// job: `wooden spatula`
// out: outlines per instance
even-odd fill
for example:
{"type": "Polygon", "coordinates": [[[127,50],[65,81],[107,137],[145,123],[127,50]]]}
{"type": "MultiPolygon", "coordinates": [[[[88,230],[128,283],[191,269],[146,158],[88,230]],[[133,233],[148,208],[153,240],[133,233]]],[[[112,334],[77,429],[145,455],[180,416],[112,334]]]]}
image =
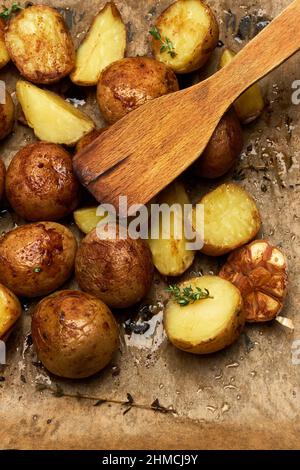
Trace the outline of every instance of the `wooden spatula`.
{"type": "Polygon", "coordinates": [[[118,207],[119,196],[127,196],[129,205],[146,203],[194,162],[203,152],[222,116],[234,101],[250,86],[278,66],[300,48],[300,0],[296,0],[292,3],[239,53],[230,64],[208,79],[192,87],[151,101],[124,117],[74,157],[74,168],[80,180],[89,190],[99,202],[110,203],[118,207]]]}

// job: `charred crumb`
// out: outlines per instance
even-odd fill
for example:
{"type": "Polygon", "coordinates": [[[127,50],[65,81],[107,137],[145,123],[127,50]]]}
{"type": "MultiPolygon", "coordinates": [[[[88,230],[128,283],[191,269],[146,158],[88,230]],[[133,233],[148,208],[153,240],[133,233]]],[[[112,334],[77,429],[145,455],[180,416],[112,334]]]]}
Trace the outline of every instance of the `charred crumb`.
{"type": "Polygon", "coordinates": [[[134,404],[134,400],[133,396],[129,393],[127,393],[127,401],[123,403],[125,404],[123,405],[132,405],[134,404]]]}
{"type": "Polygon", "coordinates": [[[132,333],[141,335],[145,333],[149,330],[150,326],[149,323],[143,323],[139,324],[135,322],[131,319],[127,319],[124,324],[125,332],[127,335],[133,334],[132,333]]]}
{"type": "Polygon", "coordinates": [[[253,145],[251,144],[249,144],[246,149],[248,151],[246,152],[251,152],[253,149],[253,145]]]}
{"type": "Polygon", "coordinates": [[[41,369],[39,368],[43,368],[42,362],[38,361],[32,361],[32,365],[35,367],[41,369]]]}
{"type": "Polygon", "coordinates": [[[22,381],[25,385],[27,382],[26,377],[22,374],[20,376],[21,383],[22,381]]]}
{"type": "Polygon", "coordinates": [[[112,376],[115,377],[119,376],[120,374],[120,367],[118,366],[113,366],[112,369],[112,376]]]}
{"type": "Polygon", "coordinates": [[[27,334],[29,335],[26,335],[25,339],[24,344],[25,349],[27,349],[33,345],[33,341],[31,333],[27,334]]]}
{"type": "Polygon", "coordinates": [[[265,193],[268,191],[268,188],[266,184],[264,183],[262,183],[261,186],[261,190],[264,194],[265,193]]]}
{"type": "Polygon", "coordinates": [[[243,41],[244,40],[249,39],[251,36],[252,26],[253,22],[253,18],[251,15],[247,15],[243,17],[242,17],[239,24],[237,33],[235,37],[243,41]]]}
{"type": "Polygon", "coordinates": [[[5,380],[6,380],[4,376],[0,376],[0,382],[5,382],[5,380]]]}

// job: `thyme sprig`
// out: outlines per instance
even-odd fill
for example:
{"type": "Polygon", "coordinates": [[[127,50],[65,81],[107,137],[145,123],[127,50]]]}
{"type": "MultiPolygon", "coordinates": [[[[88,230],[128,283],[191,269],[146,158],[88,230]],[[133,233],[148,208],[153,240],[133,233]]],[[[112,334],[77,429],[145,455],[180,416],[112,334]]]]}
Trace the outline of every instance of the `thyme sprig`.
{"type": "Polygon", "coordinates": [[[3,9],[1,13],[0,11],[0,18],[1,18],[7,21],[9,20],[12,14],[18,11],[24,9],[17,3],[13,3],[11,7],[7,7],[3,6],[3,9]]]}
{"type": "Polygon", "coordinates": [[[175,58],[177,54],[175,50],[175,48],[171,40],[168,38],[163,39],[159,30],[156,26],[152,26],[154,27],[148,32],[152,35],[152,37],[161,43],[160,52],[161,53],[166,52],[173,58],[175,58]]]}
{"type": "Polygon", "coordinates": [[[196,302],[203,299],[212,299],[208,290],[206,289],[202,289],[198,287],[194,290],[193,290],[192,286],[186,287],[182,289],[176,285],[171,285],[165,290],[168,292],[172,294],[172,295],[180,306],[183,307],[196,302]]]}

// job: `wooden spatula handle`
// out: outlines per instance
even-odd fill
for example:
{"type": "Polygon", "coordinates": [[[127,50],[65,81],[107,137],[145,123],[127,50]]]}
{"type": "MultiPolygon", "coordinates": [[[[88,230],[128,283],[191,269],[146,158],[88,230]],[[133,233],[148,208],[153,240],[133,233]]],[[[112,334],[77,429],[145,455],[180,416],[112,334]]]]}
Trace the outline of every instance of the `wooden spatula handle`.
{"type": "MultiPolygon", "coordinates": [[[[236,98],[249,87],[278,66],[298,50],[300,49],[300,0],[295,0],[257,36],[241,50],[231,63],[218,73],[224,76],[225,83],[228,83],[228,93],[231,98],[236,98]]],[[[222,87],[223,100],[226,92],[225,87],[222,87]]]]}

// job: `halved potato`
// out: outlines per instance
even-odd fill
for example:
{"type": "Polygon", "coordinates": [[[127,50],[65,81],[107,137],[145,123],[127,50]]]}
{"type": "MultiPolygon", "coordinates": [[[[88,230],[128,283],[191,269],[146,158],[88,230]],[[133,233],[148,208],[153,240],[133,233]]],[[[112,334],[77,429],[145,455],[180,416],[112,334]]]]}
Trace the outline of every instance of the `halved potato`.
{"type": "Polygon", "coordinates": [[[195,252],[187,249],[188,240],[184,237],[184,230],[185,224],[184,217],[184,204],[190,204],[189,198],[182,183],[175,182],[160,194],[156,202],[158,205],[166,204],[170,207],[175,204],[179,206],[179,211],[175,210],[171,212],[167,220],[162,220],[162,216],[155,223],[159,226],[152,229],[157,230],[159,234],[159,238],[149,238],[148,242],[151,250],[154,264],[156,268],[162,275],[169,276],[178,276],[184,273],[193,263],[195,256],[195,252]],[[176,237],[176,226],[182,233],[182,237],[176,237]],[[166,239],[166,234],[163,233],[170,227],[170,237],[166,239]]]}
{"type": "Polygon", "coordinates": [[[86,207],[88,208],[83,208],[76,210],[73,214],[75,222],[78,227],[83,233],[87,234],[89,233],[96,228],[98,224],[103,218],[102,216],[98,216],[96,215],[97,209],[97,207],[86,207]]]}
{"type": "Polygon", "coordinates": [[[126,46],[126,29],[119,11],[113,2],[109,2],[105,6],[98,14],[95,18],[87,35],[77,51],[75,68],[70,77],[72,81],[78,85],[85,86],[97,85],[101,73],[107,66],[114,62],[123,58],[125,54],[126,46]]]}
{"type": "Polygon", "coordinates": [[[195,292],[197,288],[203,290],[207,289],[211,298],[202,299],[184,306],[180,306],[176,299],[170,299],[166,307],[164,320],[167,336],[171,343],[178,348],[184,351],[195,354],[206,354],[216,352],[232,344],[239,336],[245,323],[245,316],[243,310],[243,302],[240,292],[234,285],[227,281],[216,276],[204,276],[186,281],[178,286],[181,289],[191,287],[195,292]]]}
{"type": "Polygon", "coordinates": [[[214,14],[208,5],[200,0],[178,0],[167,8],[159,17],[155,24],[155,30],[150,30],[153,37],[152,43],[152,47],[155,58],[170,67],[177,73],[188,73],[198,69],[206,63],[217,44],[219,37],[219,28],[214,14]]]}
{"type": "Polygon", "coordinates": [[[5,44],[4,34],[5,28],[5,22],[0,17],[0,69],[4,67],[10,60],[10,57],[7,48],[5,44]]]}
{"type": "Polygon", "coordinates": [[[70,73],[74,67],[75,63],[75,51],[73,42],[69,31],[61,14],[56,10],[48,6],[42,5],[34,5],[22,10],[10,20],[8,28],[5,35],[6,46],[11,58],[23,76],[27,79],[38,84],[48,84],[56,82],[70,73]]]}
{"type": "Polygon", "coordinates": [[[36,136],[41,140],[51,143],[63,144],[71,146],[76,144],[82,137],[92,131],[96,127],[92,119],[56,94],[47,90],[43,90],[28,82],[22,81],[17,81],[17,96],[28,124],[33,129],[36,136]]]}
{"type": "Polygon", "coordinates": [[[0,340],[6,340],[16,322],[22,314],[22,308],[20,303],[16,296],[8,289],[0,283],[0,340]]]}
{"type": "MultiPolygon", "coordinates": [[[[240,120],[243,124],[247,124],[252,122],[260,116],[264,108],[264,100],[262,96],[261,90],[258,84],[254,84],[235,101],[234,106],[236,112],[240,120]]],[[[220,64],[220,68],[222,68],[230,63],[233,59],[236,54],[232,51],[226,48],[221,57],[220,64]]]]}
{"type": "Polygon", "coordinates": [[[220,186],[203,197],[200,202],[204,207],[204,245],[202,252],[208,255],[215,256],[219,256],[228,253],[252,240],[256,236],[260,229],[261,225],[261,219],[259,211],[253,198],[240,186],[232,183],[228,183],[220,186]]]}

